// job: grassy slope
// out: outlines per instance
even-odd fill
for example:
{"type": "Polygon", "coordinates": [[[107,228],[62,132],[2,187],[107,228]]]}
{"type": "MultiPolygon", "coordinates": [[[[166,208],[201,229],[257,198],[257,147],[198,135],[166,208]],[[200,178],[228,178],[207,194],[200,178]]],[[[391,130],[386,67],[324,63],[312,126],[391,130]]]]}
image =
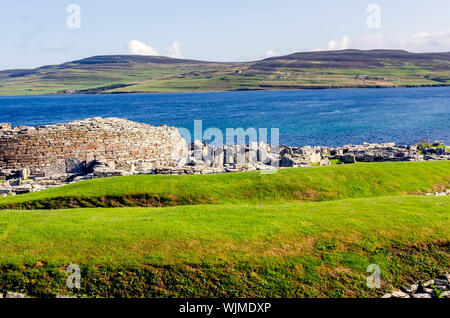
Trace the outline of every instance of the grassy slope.
{"type": "Polygon", "coordinates": [[[73,262],[83,267],[82,292],[86,295],[119,296],[280,296],[287,297],[310,296],[316,297],[373,296],[383,291],[368,289],[365,285],[368,264],[379,264],[383,277],[383,290],[412,280],[436,275],[449,267],[449,223],[450,197],[407,196],[352,199],[339,201],[292,203],[258,206],[193,206],[158,208],[85,209],[42,211],[0,211],[0,289],[12,288],[38,295],[68,292],[64,286],[66,276],[61,268],[73,262]]]}
{"type": "Polygon", "coordinates": [[[340,200],[338,205],[333,201],[240,206],[212,205],[187,206],[160,208],[103,208],[29,211],[2,210],[1,214],[2,220],[2,243],[0,249],[1,262],[33,264],[38,261],[61,264],[71,261],[83,264],[97,264],[126,265],[150,263],[156,265],[183,263],[256,261],[262,257],[295,257],[311,252],[319,238],[336,241],[336,249],[343,250],[350,248],[365,249],[371,251],[395,242],[402,244],[416,241],[429,242],[442,238],[450,238],[450,229],[448,225],[450,214],[450,197],[433,198],[422,196],[406,196],[402,197],[384,197],[340,200]],[[17,251],[11,255],[11,250],[17,251]]]}
{"type": "Polygon", "coordinates": [[[205,205],[152,208],[100,208],[32,211],[0,210],[0,290],[24,292],[31,295],[48,296],[60,293],[72,293],[64,287],[67,277],[64,268],[72,262],[82,267],[82,290],[77,294],[82,296],[149,297],[181,296],[186,297],[362,297],[379,295],[387,290],[415,281],[437,276],[450,267],[450,197],[404,196],[449,186],[450,162],[433,162],[373,163],[312,168],[284,169],[272,175],[263,175],[257,172],[214,175],[176,176],[138,176],[93,180],[32,194],[2,199],[0,204],[47,200],[61,196],[82,197],[107,195],[121,197],[138,193],[149,193],[165,199],[158,203],[177,204],[210,203],[205,205]],[[380,265],[383,280],[381,289],[371,290],[366,287],[367,267],[370,263],[380,265]]]}
{"type": "Polygon", "coordinates": [[[448,187],[450,183],[450,162],[446,161],[428,162],[406,162],[360,163],[353,165],[334,165],[326,167],[320,167],[281,169],[275,174],[262,174],[258,171],[228,174],[181,176],[147,175],[90,180],[34,193],[0,199],[0,207],[12,208],[16,207],[41,208],[97,206],[157,206],[195,204],[223,204],[262,203],[301,200],[326,200],[393,195],[401,195],[407,193],[429,192],[439,186],[448,187]],[[64,200],[60,198],[77,198],[82,200],[64,200]],[[143,201],[138,200],[145,194],[143,201]]]}
{"type": "Polygon", "coordinates": [[[0,72],[0,95],[54,94],[66,90],[90,90],[89,92],[119,93],[132,92],[178,92],[246,90],[268,89],[370,87],[431,86],[450,85],[450,57],[449,53],[435,54],[415,54],[402,51],[364,51],[348,50],[346,51],[298,53],[254,62],[242,63],[216,63],[173,59],[162,57],[130,56],[100,56],[53,66],[48,66],[32,70],[13,70],[0,72]],[[370,75],[370,79],[363,80],[354,78],[360,74],[370,75]],[[109,89],[108,85],[128,85],[125,87],[109,89]],[[235,73],[239,69],[243,74],[235,73]]]}

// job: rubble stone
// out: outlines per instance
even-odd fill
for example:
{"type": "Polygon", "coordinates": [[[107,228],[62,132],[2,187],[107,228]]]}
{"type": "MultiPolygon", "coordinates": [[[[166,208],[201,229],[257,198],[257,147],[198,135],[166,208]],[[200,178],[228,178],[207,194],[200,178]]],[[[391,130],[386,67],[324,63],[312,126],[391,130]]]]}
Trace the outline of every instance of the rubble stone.
{"type": "Polygon", "coordinates": [[[414,298],[432,298],[431,294],[427,293],[417,293],[411,296],[414,298]]]}
{"type": "Polygon", "coordinates": [[[450,288],[448,279],[450,275],[447,273],[437,279],[433,280],[429,280],[423,283],[417,283],[407,286],[402,287],[403,291],[397,290],[387,294],[385,294],[380,298],[392,298],[390,297],[399,298],[450,298],[450,288]]]}
{"type": "Polygon", "coordinates": [[[5,294],[5,298],[25,298],[25,295],[20,293],[12,293],[8,292],[5,294]]]}
{"type": "Polygon", "coordinates": [[[412,293],[417,291],[419,286],[418,284],[412,284],[414,285],[407,286],[403,288],[404,291],[408,293],[412,293]]]}
{"type": "Polygon", "coordinates": [[[391,293],[392,297],[399,298],[403,298],[407,296],[408,296],[408,294],[402,291],[394,291],[392,292],[391,293]]]}

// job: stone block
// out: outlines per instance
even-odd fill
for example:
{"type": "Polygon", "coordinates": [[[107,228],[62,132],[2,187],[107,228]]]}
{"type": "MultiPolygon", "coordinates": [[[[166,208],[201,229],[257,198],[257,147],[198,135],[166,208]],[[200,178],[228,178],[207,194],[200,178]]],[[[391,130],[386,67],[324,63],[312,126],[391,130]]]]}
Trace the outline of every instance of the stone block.
{"type": "Polygon", "coordinates": [[[331,164],[328,158],[327,157],[319,161],[319,166],[327,166],[331,164]]]}
{"type": "Polygon", "coordinates": [[[7,131],[11,130],[11,124],[9,123],[0,123],[0,130],[7,131]]]}
{"type": "Polygon", "coordinates": [[[5,294],[5,298],[25,298],[25,295],[20,293],[14,293],[8,292],[5,294]]]}
{"type": "Polygon", "coordinates": [[[355,155],[351,154],[349,154],[342,157],[342,162],[343,162],[347,164],[352,163],[356,163],[356,160],[355,155]]]}
{"type": "Polygon", "coordinates": [[[45,176],[50,176],[56,174],[66,173],[66,164],[65,160],[53,160],[55,161],[51,161],[43,170],[44,177],[45,176]]]}
{"type": "Polygon", "coordinates": [[[293,167],[294,165],[294,161],[286,156],[280,159],[279,166],[282,167],[293,167]]]}
{"type": "Polygon", "coordinates": [[[81,175],[86,173],[86,161],[84,161],[74,158],[69,158],[71,159],[66,159],[65,163],[66,167],[66,173],[76,174],[81,175]]]}
{"type": "Polygon", "coordinates": [[[237,164],[243,164],[247,163],[246,156],[245,145],[236,145],[235,162],[237,164]]]}
{"type": "Polygon", "coordinates": [[[29,178],[30,176],[30,170],[27,166],[27,168],[23,168],[18,170],[18,174],[19,178],[22,178],[20,179],[25,180],[29,178]]]}
{"type": "Polygon", "coordinates": [[[224,163],[224,158],[225,154],[224,151],[224,147],[217,147],[215,148],[213,166],[216,167],[222,167],[224,163]]]}
{"type": "Polygon", "coordinates": [[[233,147],[234,146],[227,145],[225,151],[225,163],[228,164],[234,164],[235,162],[234,155],[235,151],[233,147]]]}

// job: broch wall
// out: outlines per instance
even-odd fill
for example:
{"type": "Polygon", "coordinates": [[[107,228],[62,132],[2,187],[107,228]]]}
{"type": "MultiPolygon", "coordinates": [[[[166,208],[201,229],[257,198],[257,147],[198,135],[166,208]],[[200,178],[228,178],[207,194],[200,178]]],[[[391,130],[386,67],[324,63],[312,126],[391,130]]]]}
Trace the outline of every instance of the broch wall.
{"type": "Polygon", "coordinates": [[[158,127],[117,118],[91,118],[84,120],[61,124],[31,127],[23,126],[13,128],[8,124],[0,124],[0,168],[9,169],[29,168],[32,175],[52,175],[60,173],[82,173],[89,169],[89,165],[96,161],[106,161],[117,169],[130,171],[151,169],[161,166],[172,167],[184,164],[182,160],[186,157],[187,149],[186,142],[182,138],[175,127],[160,126],[158,127]]]}

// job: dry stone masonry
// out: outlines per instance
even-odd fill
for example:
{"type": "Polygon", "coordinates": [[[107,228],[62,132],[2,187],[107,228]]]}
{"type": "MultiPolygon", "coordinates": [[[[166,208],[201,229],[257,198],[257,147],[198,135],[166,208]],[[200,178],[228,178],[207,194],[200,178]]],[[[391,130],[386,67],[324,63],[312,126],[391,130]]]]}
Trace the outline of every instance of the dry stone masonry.
{"type": "Polygon", "coordinates": [[[438,278],[434,279],[424,282],[419,282],[408,286],[404,286],[401,290],[395,290],[389,293],[383,295],[382,298],[450,298],[450,274],[446,273],[438,278]]]}
{"type": "Polygon", "coordinates": [[[83,173],[94,160],[105,160],[114,165],[117,169],[132,171],[138,169],[149,169],[159,166],[175,166],[185,154],[187,149],[184,141],[179,134],[176,128],[163,126],[157,127],[116,118],[92,118],[84,120],[63,124],[31,127],[23,126],[12,129],[9,124],[0,124],[0,167],[4,169],[17,169],[28,167],[32,175],[41,175],[46,176],[63,173],[83,173]]]}
{"type": "Polygon", "coordinates": [[[196,140],[188,146],[175,127],[162,126],[158,127],[117,118],[101,118],[97,117],[69,123],[31,127],[27,126],[12,127],[8,124],[0,124],[0,196],[20,194],[88,179],[136,174],[205,174],[296,167],[331,165],[331,162],[346,164],[358,162],[395,161],[450,160],[450,151],[447,147],[399,146],[392,143],[377,144],[349,145],[338,147],[315,146],[293,147],[285,146],[275,147],[260,142],[247,145],[229,145],[215,146],[196,140]]]}
{"type": "Polygon", "coordinates": [[[11,193],[24,193],[64,183],[80,176],[95,172],[98,177],[117,175],[114,171],[125,171],[129,173],[151,171],[159,166],[172,167],[185,164],[182,160],[186,157],[187,149],[186,143],[179,133],[177,128],[164,126],[157,127],[117,118],[92,118],[84,120],[61,124],[31,127],[23,126],[12,128],[10,124],[0,124],[0,181],[0,194],[11,193]]]}

